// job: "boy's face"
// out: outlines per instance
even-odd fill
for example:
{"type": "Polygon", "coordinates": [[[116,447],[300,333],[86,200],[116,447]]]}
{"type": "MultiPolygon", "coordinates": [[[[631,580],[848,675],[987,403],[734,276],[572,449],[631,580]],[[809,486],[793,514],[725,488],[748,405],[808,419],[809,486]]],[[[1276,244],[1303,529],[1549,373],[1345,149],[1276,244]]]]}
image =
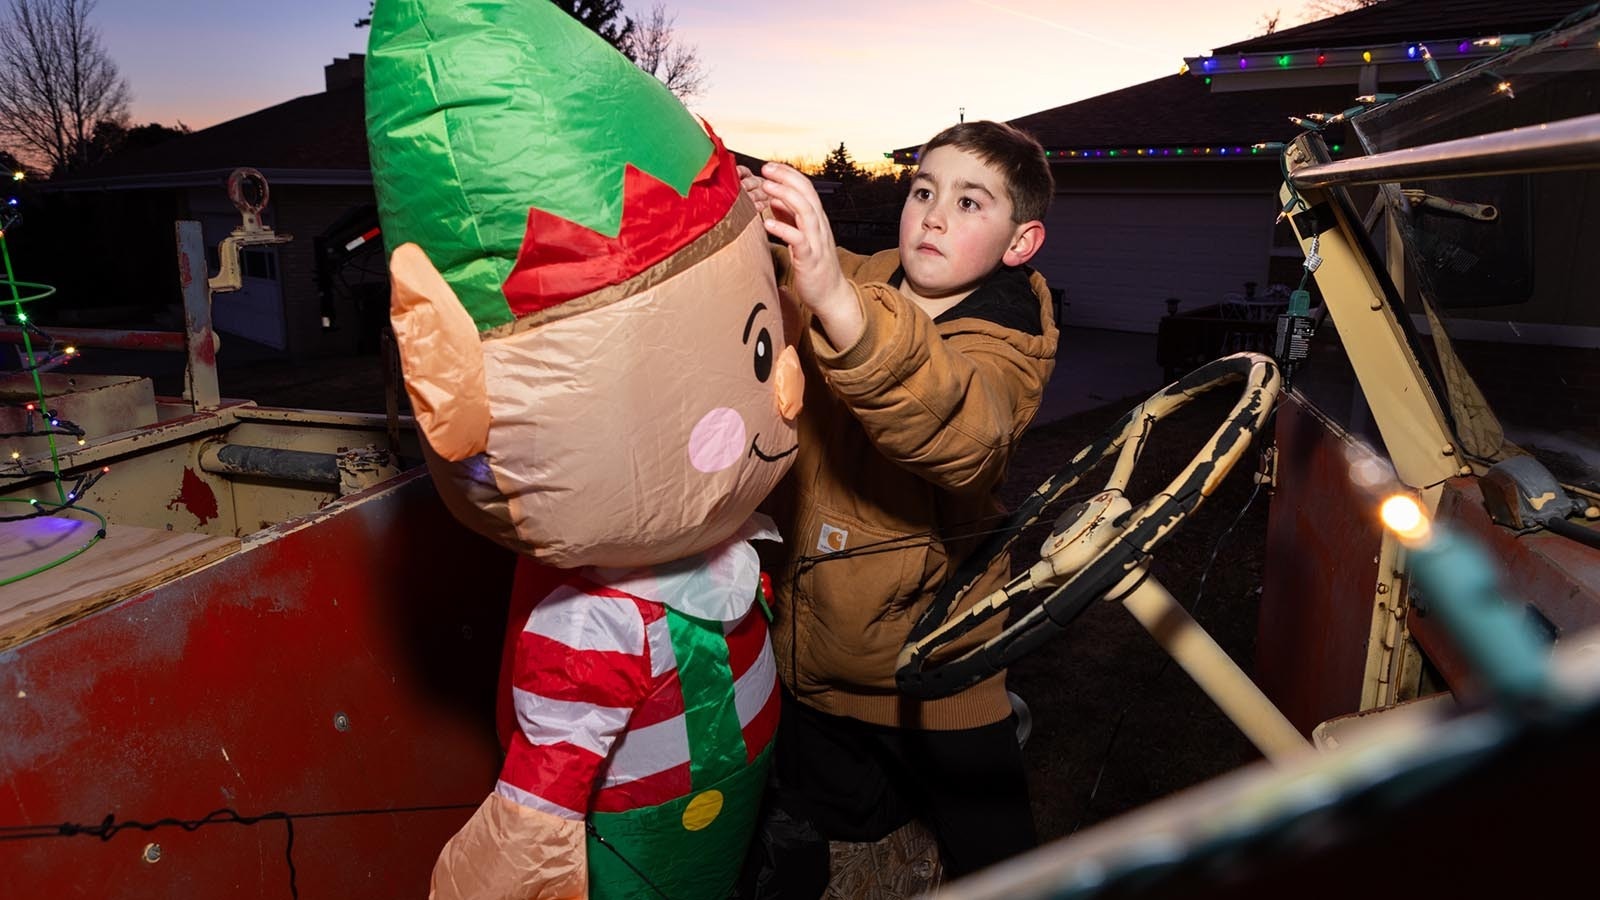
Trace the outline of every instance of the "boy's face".
{"type": "Polygon", "coordinates": [[[1002,263],[1027,226],[1012,222],[1013,205],[1002,175],[973,153],[948,145],[935,148],[922,158],[900,217],[899,252],[907,283],[919,297],[935,299],[968,292],[1002,263]]]}

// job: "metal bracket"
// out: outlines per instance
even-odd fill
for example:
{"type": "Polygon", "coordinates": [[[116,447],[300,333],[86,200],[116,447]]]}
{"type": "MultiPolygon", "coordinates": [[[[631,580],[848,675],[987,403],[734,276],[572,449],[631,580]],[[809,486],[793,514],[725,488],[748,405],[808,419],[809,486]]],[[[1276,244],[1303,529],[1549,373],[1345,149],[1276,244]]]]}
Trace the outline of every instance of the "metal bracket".
{"type": "Polygon", "coordinates": [[[228,182],[229,197],[241,214],[242,224],[219,244],[219,273],[207,281],[212,294],[239,290],[242,285],[242,272],[239,262],[240,248],[287,243],[293,239],[293,235],[276,233],[272,228],[261,223],[259,213],[267,204],[270,195],[266,178],[259,172],[251,168],[238,168],[231,173],[228,182]]]}

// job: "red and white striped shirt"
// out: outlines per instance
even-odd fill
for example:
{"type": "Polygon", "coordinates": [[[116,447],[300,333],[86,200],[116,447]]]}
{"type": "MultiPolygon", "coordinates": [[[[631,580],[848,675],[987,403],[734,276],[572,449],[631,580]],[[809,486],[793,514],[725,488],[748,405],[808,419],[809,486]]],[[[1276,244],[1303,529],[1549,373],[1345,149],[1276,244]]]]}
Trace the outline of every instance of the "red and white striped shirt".
{"type": "MultiPolygon", "coordinates": [[[[554,569],[525,558],[519,562],[512,608],[513,627],[526,615],[521,631],[508,636],[508,651],[503,670],[502,738],[508,738],[507,756],[495,791],[523,806],[568,819],[583,819],[588,811],[619,812],[663,803],[691,793],[689,741],[677,666],[664,605],[595,583],[592,572],[554,569]]],[[[749,763],[771,742],[779,716],[775,666],[761,610],[753,606],[741,618],[724,624],[735,703],[749,763]]]]}

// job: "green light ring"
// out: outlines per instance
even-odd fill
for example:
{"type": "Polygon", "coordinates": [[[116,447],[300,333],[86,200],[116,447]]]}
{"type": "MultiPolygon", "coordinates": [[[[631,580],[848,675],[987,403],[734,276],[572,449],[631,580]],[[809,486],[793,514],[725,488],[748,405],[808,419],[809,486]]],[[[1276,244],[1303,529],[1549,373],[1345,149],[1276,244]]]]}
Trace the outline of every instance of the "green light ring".
{"type": "Polygon", "coordinates": [[[20,308],[22,304],[39,301],[54,295],[56,291],[55,286],[32,282],[0,279],[0,284],[11,288],[14,294],[19,289],[32,290],[38,292],[24,296],[14,296],[8,299],[0,298],[0,305],[8,305],[20,308]]]}
{"type": "Polygon", "coordinates": [[[37,507],[49,507],[59,510],[67,509],[86,513],[98,520],[100,527],[85,544],[53,561],[23,573],[0,580],[0,588],[26,579],[63,564],[80,555],[104,537],[108,524],[104,516],[95,510],[79,506],[68,506],[64,504],[53,504],[46,501],[38,501],[13,498],[0,498],[0,502],[21,503],[37,507]]]}
{"type": "MultiPolygon", "coordinates": [[[[4,277],[0,282],[10,288],[11,297],[9,301],[0,301],[12,306],[19,324],[27,323],[27,315],[22,310],[22,303],[43,299],[54,294],[54,287],[38,283],[22,281],[16,278],[9,251],[9,247],[4,238],[4,230],[0,228],[0,260],[3,264],[4,277]],[[25,286],[38,292],[24,299],[20,294],[19,288],[25,286]]],[[[22,341],[37,398],[42,411],[44,407],[44,391],[39,373],[38,362],[28,329],[24,328],[21,333],[22,341]]],[[[47,431],[46,436],[49,447],[58,498],[63,504],[68,500],[61,479],[59,452],[53,434],[47,431]]]]}

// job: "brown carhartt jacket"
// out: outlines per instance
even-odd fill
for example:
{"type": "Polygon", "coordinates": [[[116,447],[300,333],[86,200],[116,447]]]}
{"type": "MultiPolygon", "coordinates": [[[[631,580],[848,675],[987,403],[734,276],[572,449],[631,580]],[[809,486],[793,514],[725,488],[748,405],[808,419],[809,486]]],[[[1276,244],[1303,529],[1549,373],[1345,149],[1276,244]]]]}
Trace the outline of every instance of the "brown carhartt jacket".
{"type": "MultiPolygon", "coordinates": [[[[983,318],[961,317],[959,305],[935,322],[887,282],[899,266],[897,250],[866,257],[840,251],[840,261],[862,304],[867,327],[854,347],[836,349],[805,311],[798,350],[807,378],[795,465],[768,502],[785,542],[768,561],[776,593],[775,619],[770,631],[781,679],[799,700],[824,712],[889,726],[952,729],[992,724],[1010,714],[1002,673],[952,697],[922,702],[896,693],[895,660],[912,625],[941,585],[1003,511],[995,495],[1017,442],[1037,410],[1054,364],[1058,335],[1048,286],[1039,273],[1009,271],[1018,303],[1037,303],[1042,334],[1033,335],[983,318]]],[[[964,600],[962,610],[1002,584],[1009,572],[1009,560],[1000,557],[964,600]]],[[[992,637],[1001,625],[995,620],[957,647],[992,637]]]]}

